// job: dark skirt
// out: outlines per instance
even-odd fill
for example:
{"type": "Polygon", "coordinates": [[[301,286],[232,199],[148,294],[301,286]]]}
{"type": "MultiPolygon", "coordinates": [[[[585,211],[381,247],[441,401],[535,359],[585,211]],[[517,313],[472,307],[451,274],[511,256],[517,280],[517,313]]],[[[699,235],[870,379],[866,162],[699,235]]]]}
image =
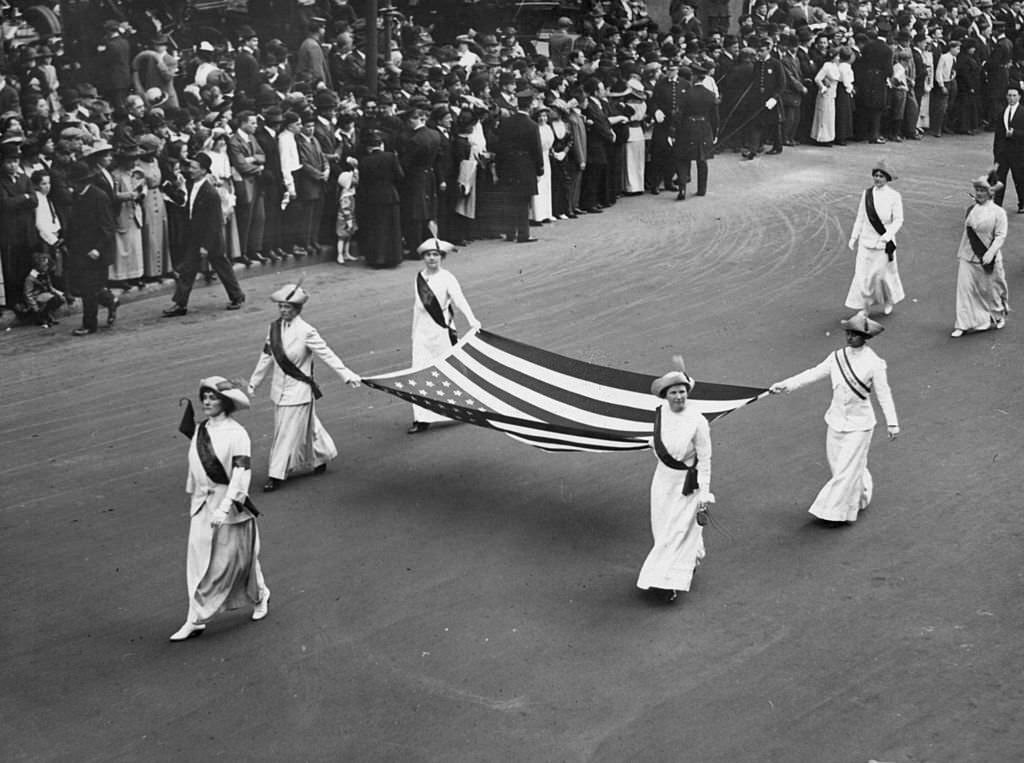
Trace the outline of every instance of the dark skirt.
{"type": "Polygon", "coordinates": [[[835,141],[840,142],[844,142],[850,139],[853,134],[853,100],[844,87],[840,85],[837,90],[836,96],[835,115],[835,141]]]}
{"type": "Polygon", "coordinates": [[[400,208],[398,204],[358,204],[357,208],[358,228],[357,236],[361,254],[369,265],[376,268],[395,267],[401,263],[403,258],[400,208]]]}

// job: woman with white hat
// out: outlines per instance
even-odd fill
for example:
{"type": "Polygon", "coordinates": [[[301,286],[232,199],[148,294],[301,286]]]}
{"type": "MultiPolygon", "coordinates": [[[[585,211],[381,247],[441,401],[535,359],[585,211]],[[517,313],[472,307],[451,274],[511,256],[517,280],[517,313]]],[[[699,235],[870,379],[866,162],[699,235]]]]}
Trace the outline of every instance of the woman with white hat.
{"type": "Polygon", "coordinates": [[[679,591],[689,591],[695,568],[705,556],[703,537],[704,512],[715,499],[710,490],[712,449],[709,424],[702,414],[686,404],[695,382],[684,370],[681,357],[676,356],[679,370],[672,371],[653,381],[650,392],[664,400],[655,413],[655,428],[651,445],[659,462],[652,479],[650,493],[651,522],[654,544],[643,565],[636,584],[639,589],[658,591],[667,603],[674,601],[679,591]]]}
{"type": "Polygon", "coordinates": [[[860,312],[840,323],[846,331],[846,346],[837,350],[816,366],[772,385],[770,389],[771,394],[788,393],[819,380],[830,379],[833,391],[831,404],[825,415],[828,431],[826,446],[831,478],[819,492],[809,511],[821,520],[837,525],[856,521],[859,512],[867,508],[872,498],[873,481],[867,466],[869,449],[876,422],[871,396],[874,392],[887,423],[888,438],[893,441],[901,431],[888,381],[886,362],[865,344],[885,328],[860,312]]]}
{"type": "Polygon", "coordinates": [[[278,307],[279,318],[271,323],[260,357],[249,381],[248,390],[250,396],[260,384],[269,369],[273,366],[271,398],[275,406],[275,427],[270,456],[269,477],[263,488],[264,493],[275,491],[288,476],[300,473],[322,474],[326,469],[326,465],[338,455],[337,447],[315,413],[315,400],[321,397],[320,389],[313,377],[313,356],[318,358],[341,377],[345,383],[354,388],[361,384],[360,377],[345,366],[342,360],[333,352],[314,327],[299,316],[310,295],[298,284],[287,284],[273,293],[270,298],[278,307]]]}
{"type": "MultiPolygon", "coordinates": [[[[442,260],[455,249],[454,244],[435,238],[425,240],[416,251],[422,258],[424,268],[417,273],[414,296],[412,334],[412,362],[414,368],[421,368],[448,354],[458,339],[454,323],[454,309],[458,309],[466,319],[472,329],[478,329],[480,325],[462,291],[460,284],[454,275],[442,267],[442,260]]],[[[427,430],[431,423],[447,421],[447,418],[421,407],[413,405],[414,420],[407,432],[412,435],[427,430]]]]}
{"type": "Polygon", "coordinates": [[[233,417],[234,412],[250,408],[249,398],[236,384],[220,376],[212,376],[201,380],[199,388],[200,403],[207,418],[194,428],[188,453],[189,468],[186,489],[191,494],[186,574],[188,597],[188,614],[185,622],[169,639],[178,642],[202,634],[208,621],[219,612],[253,604],[252,620],[261,620],[267,615],[270,592],[266,585],[259,560],[260,540],[255,518],[258,513],[249,499],[251,475],[251,446],[248,432],[233,417]]]}
{"type": "Polygon", "coordinates": [[[1001,251],[1007,236],[1007,216],[1002,207],[993,202],[994,195],[1003,186],[991,173],[973,180],[975,204],[969,209],[964,222],[964,231],[957,251],[958,267],[957,275],[955,324],[951,336],[955,338],[961,337],[966,331],[982,331],[993,328],[1000,329],[1005,326],[1008,309],[1008,290],[1001,251]]]}
{"type": "Polygon", "coordinates": [[[870,314],[872,308],[881,307],[883,314],[892,314],[894,305],[905,298],[895,255],[895,237],[901,228],[904,220],[901,194],[888,185],[898,177],[883,158],[872,166],[873,186],[861,194],[856,218],[848,245],[856,254],[855,272],[845,302],[846,306],[870,314]]]}

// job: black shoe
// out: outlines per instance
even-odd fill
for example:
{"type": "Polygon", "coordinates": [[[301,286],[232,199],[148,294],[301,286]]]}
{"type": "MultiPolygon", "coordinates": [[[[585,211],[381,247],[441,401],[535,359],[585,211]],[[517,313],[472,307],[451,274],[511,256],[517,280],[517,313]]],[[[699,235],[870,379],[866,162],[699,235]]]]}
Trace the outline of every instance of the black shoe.
{"type": "Polygon", "coordinates": [[[236,300],[231,300],[227,306],[226,305],[226,310],[239,310],[243,305],[245,301],[245,297],[243,296],[236,300]]]}
{"type": "Polygon", "coordinates": [[[96,329],[78,328],[72,330],[71,334],[76,337],[90,335],[96,333],[96,329]]]}
{"type": "Polygon", "coordinates": [[[115,297],[111,305],[108,309],[106,324],[108,328],[113,327],[116,321],[118,309],[120,305],[120,299],[115,297]]]}
{"type": "Polygon", "coordinates": [[[595,206],[588,209],[585,211],[589,214],[598,214],[603,213],[603,209],[599,206],[595,206]]]}
{"type": "Polygon", "coordinates": [[[774,147],[767,152],[770,155],[778,155],[783,153],[783,148],[778,146],[774,147]]]}
{"type": "Polygon", "coordinates": [[[653,188],[649,190],[652,195],[658,195],[660,194],[660,190],[656,188],[653,188]]]}
{"type": "Polygon", "coordinates": [[[696,193],[697,196],[704,196],[708,193],[706,189],[699,189],[696,193]]]}
{"type": "Polygon", "coordinates": [[[430,424],[426,422],[414,422],[407,430],[407,434],[415,434],[423,432],[428,430],[430,424]]]}
{"type": "Polygon", "coordinates": [[[261,253],[257,252],[248,257],[252,262],[257,262],[262,265],[268,263],[268,258],[261,253]]]}
{"type": "Polygon", "coordinates": [[[249,257],[244,255],[234,258],[234,262],[242,264],[247,268],[251,267],[253,263],[249,257]]]}
{"type": "Polygon", "coordinates": [[[524,239],[517,239],[515,243],[534,243],[539,240],[535,237],[528,237],[524,239]]]}
{"type": "Polygon", "coordinates": [[[262,487],[263,492],[274,492],[280,487],[281,481],[275,478],[268,478],[267,482],[262,487]]]}
{"type": "Polygon", "coordinates": [[[314,468],[312,473],[315,475],[321,475],[325,473],[327,468],[326,464],[321,464],[314,468]]]}
{"type": "Polygon", "coordinates": [[[187,315],[187,308],[175,303],[162,311],[162,317],[175,317],[187,315]]]}
{"type": "Polygon", "coordinates": [[[685,188],[681,188],[677,194],[676,201],[681,201],[686,199],[686,192],[685,188]]]}

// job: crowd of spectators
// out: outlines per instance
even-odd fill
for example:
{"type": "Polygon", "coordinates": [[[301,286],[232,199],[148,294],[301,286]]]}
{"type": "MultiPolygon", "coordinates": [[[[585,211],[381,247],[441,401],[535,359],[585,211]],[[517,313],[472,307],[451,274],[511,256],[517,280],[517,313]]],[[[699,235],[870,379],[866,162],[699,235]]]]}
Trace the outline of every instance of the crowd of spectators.
{"type": "MultiPolygon", "coordinates": [[[[514,28],[425,28],[394,12],[377,22],[378,62],[367,61],[367,24],[342,0],[330,0],[318,16],[318,3],[306,3],[305,36],[297,46],[259,37],[251,26],[241,25],[223,40],[201,40],[184,50],[159,29],[142,36],[120,19],[98,19],[105,33],[89,68],[69,59],[55,39],[6,50],[0,85],[0,255],[3,286],[1,305],[46,326],[55,320],[54,306],[70,298],[65,243],[76,199],[68,177],[100,173],[107,177],[116,233],[107,286],[125,290],[178,276],[189,207],[188,161],[200,155],[218,195],[227,257],[248,266],[290,258],[331,257],[341,263],[362,259],[370,267],[396,267],[430,235],[461,245],[490,237],[528,244],[542,226],[609,209],[620,196],[675,190],[684,199],[690,163],[730,149],[750,158],[796,145],[841,146],[850,141],[898,141],[991,129],[1001,114],[1008,85],[1024,81],[1024,3],[986,0],[885,4],[844,0],[790,3],[757,0],[741,18],[695,14],[693,4],[672,0],[670,25],[658,27],[641,0],[594,1],[523,36],[514,28]],[[685,93],[699,87],[715,95],[709,141],[689,138],[685,93]],[[375,62],[376,87],[366,76],[375,62]]],[[[202,262],[199,270],[213,280],[213,263],[202,262]]]]}

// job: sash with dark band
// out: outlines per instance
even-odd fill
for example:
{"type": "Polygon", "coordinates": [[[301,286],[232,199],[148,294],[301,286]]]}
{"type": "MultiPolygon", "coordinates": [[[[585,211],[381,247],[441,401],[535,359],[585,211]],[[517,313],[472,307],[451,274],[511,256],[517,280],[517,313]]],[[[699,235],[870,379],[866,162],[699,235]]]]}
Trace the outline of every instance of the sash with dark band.
{"type": "Polygon", "coordinates": [[[435,294],[421,273],[417,273],[416,285],[419,298],[424,308],[437,325],[447,330],[450,341],[453,346],[457,343],[457,334],[452,323],[454,315],[452,308],[449,308],[449,315],[447,321],[443,310],[435,294]]]}
{"type": "Polygon", "coordinates": [[[844,380],[854,394],[858,397],[863,400],[867,398],[871,391],[871,386],[860,379],[855,372],[845,347],[840,350],[836,350],[835,355],[836,362],[840,372],[844,380]]]}
{"type": "MultiPolygon", "coordinates": [[[[221,485],[228,485],[230,481],[229,477],[213,448],[211,439],[207,429],[207,422],[204,421],[198,425],[195,435],[197,454],[207,476],[213,483],[221,485]]],[[[233,467],[250,469],[250,460],[248,456],[235,456],[232,462],[233,467]]],[[[254,516],[259,516],[259,512],[247,495],[241,505],[254,516]]]]}
{"type": "Polygon", "coordinates": [[[319,399],[323,396],[320,388],[311,375],[305,375],[288,357],[284,351],[282,339],[281,319],[277,319],[270,324],[269,340],[269,349],[275,361],[283,373],[292,378],[310,385],[314,399],[319,399]]]}
{"type": "MultiPolygon", "coordinates": [[[[867,217],[870,223],[879,236],[886,234],[886,229],[880,218],[874,205],[872,189],[870,188],[865,191],[865,208],[867,217]]],[[[894,241],[889,240],[885,245],[885,251],[890,262],[894,260],[894,254],[896,247],[894,241]]]]}
{"type": "Polygon", "coordinates": [[[688,465],[683,461],[674,458],[667,450],[661,438],[661,407],[655,411],[655,422],[653,442],[655,452],[659,460],[666,466],[675,470],[687,470],[682,490],[683,496],[689,496],[698,488],[697,461],[695,457],[693,465],[688,465]]]}
{"type": "MultiPolygon", "coordinates": [[[[981,266],[986,273],[993,273],[995,265],[995,258],[988,264],[983,263],[982,261],[989,247],[985,245],[978,234],[970,224],[965,224],[965,228],[970,245],[974,254],[978,259],[981,266]]],[[[969,207],[966,215],[968,215],[973,207],[969,207]]]]}

